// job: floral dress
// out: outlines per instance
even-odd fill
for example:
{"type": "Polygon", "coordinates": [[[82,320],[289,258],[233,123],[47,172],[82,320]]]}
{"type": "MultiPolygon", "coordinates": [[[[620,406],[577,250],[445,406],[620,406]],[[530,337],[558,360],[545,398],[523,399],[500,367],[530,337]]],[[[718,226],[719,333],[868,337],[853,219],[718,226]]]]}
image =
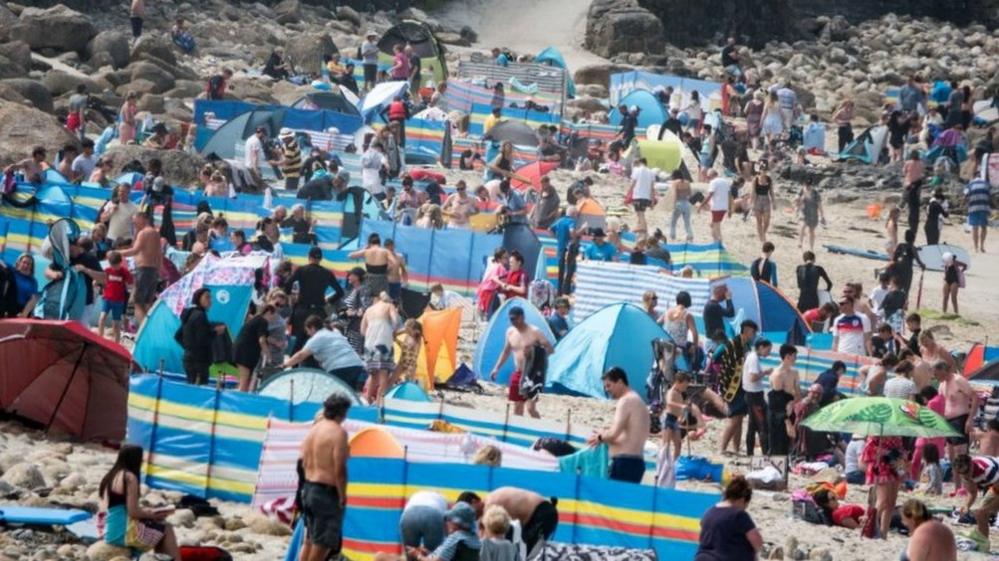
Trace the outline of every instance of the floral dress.
{"type": "Polygon", "coordinates": [[[861,460],[867,467],[866,475],[868,484],[897,484],[903,480],[898,467],[902,461],[907,458],[907,453],[900,437],[891,436],[887,437],[869,437],[861,454],[861,460]],[[895,458],[894,462],[888,463],[888,458],[895,458]]]}

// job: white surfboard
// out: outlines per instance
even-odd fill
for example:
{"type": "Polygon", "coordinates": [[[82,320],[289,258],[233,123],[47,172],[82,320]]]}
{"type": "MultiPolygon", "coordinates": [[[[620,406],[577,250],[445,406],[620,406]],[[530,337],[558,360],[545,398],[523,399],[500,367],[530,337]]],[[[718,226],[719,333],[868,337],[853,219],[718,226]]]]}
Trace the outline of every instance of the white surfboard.
{"type": "Polygon", "coordinates": [[[925,265],[928,270],[937,271],[944,271],[943,258],[943,254],[948,252],[954,255],[956,259],[966,265],[970,269],[970,257],[967,251],[960,247],[948,244],[939,244],[920,247],[918,250],[919,258],[925,265]]]}

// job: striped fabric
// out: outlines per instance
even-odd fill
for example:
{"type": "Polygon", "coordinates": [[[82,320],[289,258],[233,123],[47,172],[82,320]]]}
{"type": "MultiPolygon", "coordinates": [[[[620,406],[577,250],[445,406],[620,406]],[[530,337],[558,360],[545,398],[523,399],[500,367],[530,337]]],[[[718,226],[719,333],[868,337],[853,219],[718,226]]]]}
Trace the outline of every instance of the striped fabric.
{"type": "Polygon", "coordinates": [[[605,306],[618,303],[630,303],[642,308],[642,295],[649,290],[656,292],[659,302],[656,312],[660,315],[673,305],[677,293],[684,290],[691,294],[692,302],[691,313],[701,315],[705,302],[710,298],[711,282],[705,279],[686,279],[679,277],[666,275],[657,267],[606,262],[596,262],[588,261],[579,263],[577,267],[575,298],[573,310],[573,321],[577,324],[605,306]]]}
{"type": "MultiPolygon", "coordinates": [[[[801,388],[804,392],[812,385],[820,374],[830,368],[835,361],[843,361],[847,368],[846,372],[840,379],[838,387],[840,392],[849,395],[865,395],[860,387],[862,381],[859,372],[861,367],[877,364],[877,360],[873,358],[830,351],[823,351],[815,350],[804,347],[797,347],[798,351],[795,367],[798,371],[801,388]]],[[[765,368],[776,368],[780,363],[780,358],[776,352],[772,352],[769,356],[762,359],[760,364],[765,368]]],[[[764,383],[768,383],[767,378],[764,383]]]]}
{"type": "MultiPolygon", "coordinates": [[[[503,109],[502,116],[503,120],[523,122],[533,129],[537,129],[543,125],[559,125],[560,117],[557,113],[532,111],[523,108],[511,109],[503,109]]],[[[475,136],[481,136],[485,133],[483,129],[484,121],[491,115],[491,106],[482,104],[474,104],[470,115],[468,133],[475,136]]]]}
{"type": "Polygon", "coordinates": [[[674,88],[674,92],[679,92],[683,95],[681,108],[689,103],[691,92],[698,91],[701,101],[701,106],[706,110],[720,108],[722,83],[664,74],[659,74],[638,70],[611,74],[609,91],[611,104],[615,106],[626,96],[633,91],[638,90],[652,91],[658,86],[674,88]]]}
{"type": "MultiPolygon", "coordinates": [[[[317,131],[311,130],[290,128],[293,132],[308,135],[312,146],[328,152],[331,151],[342,151],[348,146],[354,143],[354,134],[336,134],[326,131],[317,131]]],[[[223,119],[211,118],[205,118],[205,127],[211,130],[216,130],[226,123],[227,121],[223,119]]],[[[237,151],[238,155],[242,153],[242,148],[237,151]]]]}
{"type": "Polygon", "coordinates": [[[566,70],[558,67],[543,64],[512,62],[505,66],[497,65],[491,60],[480,62],[468,60],[460,60],[458,68],[458,76],[463,79],[475,83],[484,83],[490,86],[497,82],[503,82],[508,94],[518,92],[517,88],[510,86],[515,81],[526,86],[536,85],[536,93],[531,93],[530,97],[537,99],[545,99],[562,102],[566,94],[568,78],[566,70]]]}
{"type": "MultiPolygon", "coordinates": [[[[549,454],[490,438],[480,437],[467,433],[443,433],[349,420],[342,425],[348,434],[353,435],[365,428],[379,426],[391,434],[406,449],[406,457],[409,462],[470,464],[475,451],[484,446],[491,445],[500,449],[504,467],[550,472],[559,471],[558,460],[549,454]]],[[[311,427],[311,423],[289,423],[272,419],[269,424],[260,460],[257,485],[252,504],[259,508],[275,500],[294,496],[297,481],[296,464],[300,454],[300,446],[311,427]]]]}
{"type": "Polygon", "coordinates": [[[483,496],[493,489],[504,486],[516,486],[558,499],[559,524],[552,540],[566,543],[655,549],[660,559],[692,560],[697,550],[700,517],[719,499],[717,494],[685,492],[559,473],[530,472],[516,469],[444,464],[426,464],[387,459],[355,458],[349,463],[348,505],[344,527],[344,555],[357,561],[370,561],[377,552],[401,553],[398,525],[402,510],[408,498],[420,490],[438,491],[449,501],[454,501],[462,491],[471,491],[483,496]]]}

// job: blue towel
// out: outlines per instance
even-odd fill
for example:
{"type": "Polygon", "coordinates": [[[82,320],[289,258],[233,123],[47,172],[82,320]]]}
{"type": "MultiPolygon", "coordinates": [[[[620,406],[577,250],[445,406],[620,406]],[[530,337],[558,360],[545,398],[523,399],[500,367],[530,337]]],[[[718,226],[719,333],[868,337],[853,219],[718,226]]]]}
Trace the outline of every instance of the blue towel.
{"type": "Polygon", "coordinates": [[[595,447],[588,447],[571,455],[565,456],[559,458],[559,467],[561,472],[574,474],[578,473],[585,476],[591,476],[606,479],[609,475],[610,458],[608,448],[606,444],[601,444],[595,447]]]}

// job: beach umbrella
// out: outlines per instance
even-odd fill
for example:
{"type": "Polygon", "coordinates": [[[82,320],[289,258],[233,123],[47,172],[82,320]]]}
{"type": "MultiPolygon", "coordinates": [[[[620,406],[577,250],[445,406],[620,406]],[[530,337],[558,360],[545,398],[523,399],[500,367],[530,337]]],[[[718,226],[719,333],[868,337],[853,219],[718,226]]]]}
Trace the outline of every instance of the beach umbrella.
{"type": "Polygon", "coordinates": [[[868,436],[940,437],[951,437],[959,435],[942,416],[928,408],[911,401],[882,397],[855,397],[838,401],[822,408],[805,419],[802,425],[813,430],[823,432],[851,433],[868,436]]]}
{"type": "Polygon", "coordinates": [[[540,179],[559,166],[558,162],[544,161],[539,161],[524,166],[516,170],[515,174],[516,176],[511,182],[512,186],[517,189],[523,190],[531,185],[540,191],[540,179]]]}

